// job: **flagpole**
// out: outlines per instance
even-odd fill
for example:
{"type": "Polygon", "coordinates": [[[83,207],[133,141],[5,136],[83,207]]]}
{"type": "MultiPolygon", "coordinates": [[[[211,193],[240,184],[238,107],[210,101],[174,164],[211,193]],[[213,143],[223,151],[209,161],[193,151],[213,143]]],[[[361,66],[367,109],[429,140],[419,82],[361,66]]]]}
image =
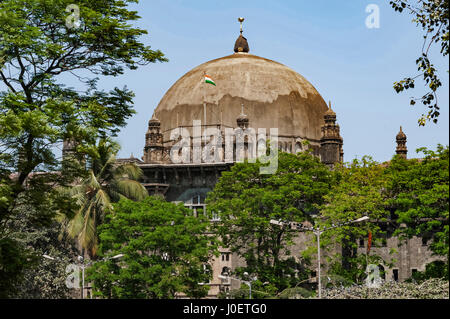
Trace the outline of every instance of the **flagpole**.
{"type": "Polygon", "coordinates": [[[206,90],[206,86],[204,82],[205,82],[206,71],[204,71],[203,78],[203,87],[204,85],[203,94],[203,103],[204,119],[204,123],[206,129],[206,96],[205,98],[206,92],[205,92],[206,90]]]}

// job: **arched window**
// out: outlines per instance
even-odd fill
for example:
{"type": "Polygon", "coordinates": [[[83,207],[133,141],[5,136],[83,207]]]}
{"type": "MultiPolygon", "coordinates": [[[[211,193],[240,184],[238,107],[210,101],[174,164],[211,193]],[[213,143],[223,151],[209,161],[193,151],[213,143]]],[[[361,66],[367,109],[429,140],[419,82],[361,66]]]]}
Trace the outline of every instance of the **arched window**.
{"type": "Polygon", "coordinates": [[[221,275],[224,276],[229,276],[231,269],[228,267],[223,267],[222,270],[221,275]]]}
{"type": "Polygon", "coordinates": [[[379,264],[378,266],[379,270],[380,278],[384,280],[385,280],[385,269],[383,265],[379,264]]]}
{"type": "Polygon", "coordinates": [[[206,211],[205,196],[201,194],[195,194],[191,199],[186,202],[185,201],[185,206],[193,211],[193,215],[197,218],[200,211],[201,210],[202,211],[204,215],[206,215],[206,211]]]}
{"type": "Polygon", "coordinates": [[[298,141],[295,143],[295,147],[294,151],[296,155],[297,153],[302,151],[303,150],[302,145],[300,141],[298,141]]]}

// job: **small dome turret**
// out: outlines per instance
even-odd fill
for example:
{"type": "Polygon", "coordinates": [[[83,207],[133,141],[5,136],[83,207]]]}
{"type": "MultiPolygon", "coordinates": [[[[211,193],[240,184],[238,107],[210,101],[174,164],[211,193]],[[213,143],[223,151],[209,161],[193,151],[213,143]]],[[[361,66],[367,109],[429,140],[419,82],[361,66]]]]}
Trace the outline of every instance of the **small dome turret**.
{"type": "Polygon", "coordinates": [[[240,21],[241,26],[240,31],[240,35],[236,41],[235,43],[234,50],[235,53],[243,53],[241,52],[247,53],[250,51],[247,39],[243,36],[243,30],[242,23],[243,23],[245,19],[243,18],[238,18],[239,23],[240,21]]]}

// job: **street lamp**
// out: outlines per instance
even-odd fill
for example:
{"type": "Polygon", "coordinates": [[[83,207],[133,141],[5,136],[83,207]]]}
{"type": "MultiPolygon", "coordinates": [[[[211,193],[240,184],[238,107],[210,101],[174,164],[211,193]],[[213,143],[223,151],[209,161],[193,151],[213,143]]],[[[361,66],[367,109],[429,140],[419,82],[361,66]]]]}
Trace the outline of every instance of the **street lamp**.
{"type": "Polygon", "coordinates": [[[82,256],[78,256],[78,258],[81,264],[82,272],[82,299],[84,299],[85,281],[85,270],[86,266],[89,266],[97,262],[109,260],[113,260],[121,258],[125,255],[123,254],[119,254],[111,257],[106,257],[94,262],[92,261],[88,262],[85,266],[84,262],[84,258],[82,256]]]}
{"type": "MultiPolygon", "coordinates": [[[[227,280],[230,279],[239,281],[245,284],[249,287],[249,299],[252,299],[252,286],[251,282],[257,280],[257,277],[251,278],[251,280],[250,281],[246,281],[238,278],[232,277],[228,275],[224,276],[225,275],[218,275],[218,278],[221,279],[227,280]]],[[[248,276],[248,273],[246,272],[243,274],[246,276],[248,276]]]]}
{"type": "MultiPolygon", "coordinates": [[[[363,216],[363,217],[350,221],[342,223],[336,225],[332,223],[332,226],[320,228],[320,226],[314,227],[305,227],[298,224],[294,224],[296,229],[300,231],[310,231],[316,236],[317,240],[317,247],[318,253],[317,257],[318,263],[318,274],[317,278],[318,284],[318,296],[321,300],[321,276],[320,253],[320,237],[322,233],[328,230],[344,226],[353,223],[358,223],[363,222],[369,220],[369,216],[363,216]]],[[[275,225],[282,226],[290,226],[292,223],[275,220],[270,220],[270,223],[275,225]]]]}

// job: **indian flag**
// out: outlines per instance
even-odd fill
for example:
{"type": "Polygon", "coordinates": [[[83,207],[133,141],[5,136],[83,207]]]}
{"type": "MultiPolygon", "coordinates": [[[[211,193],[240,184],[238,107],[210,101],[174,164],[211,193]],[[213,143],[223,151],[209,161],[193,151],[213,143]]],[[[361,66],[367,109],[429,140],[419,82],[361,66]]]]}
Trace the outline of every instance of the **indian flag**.
{"type": "Polygon", "coordinates": [[[205,83],[208,83],[213,85],[216,86],[216,84],[211,77],[205,74],[205,83]]]}

